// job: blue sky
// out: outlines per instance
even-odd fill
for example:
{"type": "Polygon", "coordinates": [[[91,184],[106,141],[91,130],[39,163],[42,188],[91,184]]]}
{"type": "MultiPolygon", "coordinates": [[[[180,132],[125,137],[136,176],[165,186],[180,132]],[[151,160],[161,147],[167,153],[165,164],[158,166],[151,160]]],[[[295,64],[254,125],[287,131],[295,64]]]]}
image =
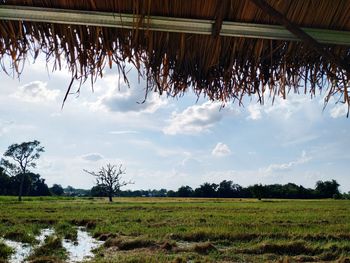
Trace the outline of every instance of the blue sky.
{"type": "Polygon", "coordinates": [[[14,79],[0,71],[1,84],[0,95],[0,153],[4,152],[10,144],[37,139],[42,143],[46,151],[39,160],[36,172],[40,173],[49,185],[55,183],[77,187],[88,188],[94,185],[94,179],[82,169],[97,170],[106,163],[122,163],[127,171],[125,178],[136,182],[130,189],[148,189],[159,188],[176,189],[182,185],[189,185],[195,187],[204,182],[219,182],[223,180],[231,180],[244,186],[259,183],[285,183],[292,182],[312,188],[317,180],[336,179],[341,185],[341,191],[350,191],[350,177],[348,171],[350,167],[350,142],[349,138],[350,120],[346,118],[346,106],[332,101],[323,112],[323,94],[319,94],[311,100],[309,95],[289,94],[288,100],[277,99],[273,106],[268,99],[264,106],[257,104],[255,99],[247,99],[242,107],[228,102],[223,109],[220,103],[210,102],[203,98],[199,100],[190,92],[180,98],[169,98],[152,93],[143,105],[145,82],[138,80],[135,70],[129,71],[130,89],[123,83],[118,87],[118,77],[116,71],[106,71],[104,78],[97,81],[93,92],[88,84],[83,86],[79,95],[70,95],[62,111],[61,106],[66,89],[70,81],[69,73],[65,69],[59,72],[49,73],[43,60],[39,58],[35,64],[27,62],[20,79],[14,79]]]}

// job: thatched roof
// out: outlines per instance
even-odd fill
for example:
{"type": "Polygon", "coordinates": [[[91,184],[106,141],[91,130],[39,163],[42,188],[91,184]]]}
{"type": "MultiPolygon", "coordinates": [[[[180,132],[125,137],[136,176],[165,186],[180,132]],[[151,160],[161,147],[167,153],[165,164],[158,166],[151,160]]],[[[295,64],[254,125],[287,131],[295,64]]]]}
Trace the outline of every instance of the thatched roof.
{"type": "Polygon", "coordinates": [[[30,53],[35,59],[40,52],[46,55],[47,60],[55,60],[55,70],[60,68],[64,61],[68,66],[73,79],[81,81],[92,80],[103,75],[103,68],[115,66],[126,78],[125,63],[132,63],[147,80],[147,91],[153,90],[173,96],[180,95],[192,88],[196,94],[204,94],[212,100],[220,100],[224,102],[235,100],[241,101],[244,96],[256,94],[262,102],[267,89],[273,97],[278,96],[286,97],[289,91],[302,92],[313,95],[319,89],[326,89],[330,96],[336,95],[342,101],[349,104],[348,91],[350,75],[350,45],[335,43],[322,44],[304,39],[297,41],[244,37],[220,36],[222,21],[274,25],[282,25],[293,31],[303,28],[311,28],[345,31],[350,32],[350,1],[346,0],[333,1],[325,0],[295,0],[291,1],[271,0],[265,1],[281,15],[280,19],[257,5],[263,0],[127,0],[73,0],[1,0],[0,7],[11,5],[24,6],[132,14],[134,18],[132,29],[84,25],[74,25],[43,22],[0,20],[0,60],[3,70],[9,71],[11,67],[5,64],[7,56],[12,60],[14,71],[18,73],[22,70],[21,63],[30,53]],[[147,27],[148,16],[195,19],[213,20],[213,29],[211,34],[203,34],[157,31],[147,27]]]}

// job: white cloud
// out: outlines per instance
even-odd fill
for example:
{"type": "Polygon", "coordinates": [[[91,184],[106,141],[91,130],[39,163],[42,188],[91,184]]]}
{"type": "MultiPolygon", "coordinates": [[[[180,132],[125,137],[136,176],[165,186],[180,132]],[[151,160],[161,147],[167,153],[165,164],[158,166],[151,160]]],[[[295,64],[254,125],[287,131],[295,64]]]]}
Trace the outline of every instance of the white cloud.
{"type": "Polygon", "coordinates": [[[257,120],[261,119],[262,115],[261,111],[262,109],[262,105],[256,104],[250,104],[248,107],[249,114],[248,119],[257,120]]]}
{"type": "Polygon", "coordinates": [[[276,98],[276,99],[273,104],[267,105],[264,108],[264,113],[268,115],[275,115],[286,120],[291,118],[291,116],[298,112],[300,110],[304,108],[303,106],[307,101],[305,97],[303,96],[299,96],[293,95],[288,97],[288,99],[276,98]]]}
{"type": "Polygon", "coordinates": [[[231,154],[231,150],[230,149],[226,144],[219,142],[212,151],[212,155],[218,157],[223,157],[231,154]]]}
{"type": "Polygon", "coordinates": [[[104,159],[104,158],[101,154],[97,153],[91,153],[83,155],[82,154],[81,158],[86,161],[96,162],[97,161],[104,159]]]}
{"type": "Polygon", "coordinates": [[[131,87],[129,89],[125,83],[121,83],[121,87],[118,87],[118,77],[114,75],[107,75],[104,80],[107,87],[107,92],[101,96],[99,98],[96,103],[91,103],[90,105],[93,110],[103,109],[112,112],[117,112],[128,113],[132,112],[141,113],[139,112],[148,113],[153,113],[163,106],[167,104],[167,99],[161,98],[159,94],[155,92],[151,92],[147,94],[147,98],[145,98],[145,90],[140,87],[140,85],[133,85],[136,83],[131,83],[131,87]]]}
{"type": "Polygon", "coordinates": [[[293,94],[289,94],[287,99],[276,97],[273,103],[268,98],[264,105],[256,104],[249,104],[248,108],[248,114],[247,119],[254,120],[254,121],[259,120],[265,117],[273,118],[277,119],[281,121],[288,121],[296,118],[292,118],[296,115],[299,114],[305,118],[315,120],[317,120],[322,112],[322,106],[319,104],[314,102],[305,95],[293,94]]]}
{"type": "Polygon", "coordinates": [[[307,163],[308,162],[312,159],[309,155],[308,157],[305,151],[303,151],[300,157],[293,161],[287,162],[289,163],[273,164],[269,165],[267,168],[263,169],[263,172],[266,172],[267,174],[280,171],[284,171],[289,170],[296,166],[307,163]]]}
{"type": "Polygon", "coordinates": [[[231,107],[222,108],[222,104],[218,102],[212,102],[208,101],[203,104],[191,106],[187,108],[181,113],[173,112],[171,117],[169,126],[165,127],[162,131],[166,134],[172,135],[179,134],[189,134],[194,135],[203,132],[209,131],[216,123],[220,122],[223,117],[225,113],[236,113],[231,107]]]}
{"type": "Polygon", "coordinates": [[[337,104],[337,105],[333,107],[330,111],[330,114],[332,118],[338,118],[346,116],[348,112],[348,108],[347,104],[337,104]]]}
{"type": "Polygon", "coordinates": [[[52,101],[56,100],[60,93],[60,91],[56,89],[51,89],[47,88],[47,83],[39,81],[34,81],[19,87],[19,90],[15,93],[11,95],[17,99],[28,102],[43,102],[52,101]]]}

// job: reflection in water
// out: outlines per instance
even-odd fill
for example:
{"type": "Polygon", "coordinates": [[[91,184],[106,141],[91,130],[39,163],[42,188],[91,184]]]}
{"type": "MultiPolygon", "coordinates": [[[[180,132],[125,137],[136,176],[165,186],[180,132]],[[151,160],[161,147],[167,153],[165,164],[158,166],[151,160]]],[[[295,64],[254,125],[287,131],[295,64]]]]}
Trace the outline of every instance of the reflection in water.
{"type": "MultiPolygon", "coordinates": [[[[95,239],[83,228],[78,228],[77,233],[77,241],[74,242],[70,240],[63,240],[63,247],[67,250],[68,258],[67,262],[79,262],[85,260],[94,256],[92,251],[102,245],[104,241],[99,241],[95,239]]],[[[45,238],[52,235],[55,233],[53,229],[49,228],[45,228],[47,229],[42,229],[40,233],[36,238],[38,245],[32,245],[25,243],[0,238],[0,242],[1,241],[14,250],[14,252],[9,259],[9,263],[21,263],[26,262],[26,258],[32,253],[35,248],[44,244],[45,238]]]]}

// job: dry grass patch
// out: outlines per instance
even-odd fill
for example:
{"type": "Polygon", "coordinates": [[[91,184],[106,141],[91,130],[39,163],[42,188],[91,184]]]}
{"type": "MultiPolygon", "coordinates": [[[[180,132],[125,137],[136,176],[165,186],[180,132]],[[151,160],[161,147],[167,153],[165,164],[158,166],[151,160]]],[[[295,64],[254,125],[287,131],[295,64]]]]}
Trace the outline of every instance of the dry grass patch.
{"type": "Polygon", "coordinates": [[[213,244],[209,242],[204,242],[206,243],[200,243],[195,245],[193,248],[194,251],[201,254],[207,254],[214,251],[217,251],[217,249],[213,244]]]}
{"type": "Polygon", "coordinates": [[[156,247],[156,243],[153,241],[148,239],[140,238],[132,239],[124,237],[115,237],[117,238],[112,238],[108,239],[105,243],[105,247],[116,247],[120,250],[131,250],[141,248],[145,248],[156,247]]]}
{"type": "Polygon", "coordinates": [[[177,244],[174,242],[168,241],[166,241],[160,245],[160,249],[167,250],[165,251],[170,251],[174,249],[175,248],[177,248],[177,244]]]}

